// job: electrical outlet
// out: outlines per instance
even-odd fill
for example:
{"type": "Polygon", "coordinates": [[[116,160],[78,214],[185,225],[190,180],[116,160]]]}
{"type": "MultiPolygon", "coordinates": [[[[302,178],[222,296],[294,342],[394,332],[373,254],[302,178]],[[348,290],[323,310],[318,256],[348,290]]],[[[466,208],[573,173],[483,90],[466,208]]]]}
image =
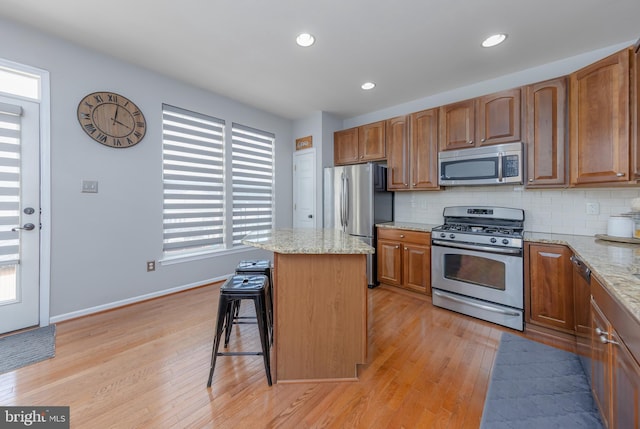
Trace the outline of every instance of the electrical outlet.
{"type": "Polygon", "coordinates": [[[82,180],[81,185],[82,185],[81,190],[82,193],[97,193],[98,191],[98,181],[90,180],[82,180]]]}
{"type": "Polygon", "coordinates": [[[156,262],[154,261],[147,261],[146,266],[147,264],[147,272],[155,271],[155,266],[156,262]]]}
{"type": "Polygon", "coordinates": [[[599,203],[595,202],[593,203],[587,203],[586,206],[586,213],[590,215],[598,215],[600,214],[600,210],[599,203]]]}

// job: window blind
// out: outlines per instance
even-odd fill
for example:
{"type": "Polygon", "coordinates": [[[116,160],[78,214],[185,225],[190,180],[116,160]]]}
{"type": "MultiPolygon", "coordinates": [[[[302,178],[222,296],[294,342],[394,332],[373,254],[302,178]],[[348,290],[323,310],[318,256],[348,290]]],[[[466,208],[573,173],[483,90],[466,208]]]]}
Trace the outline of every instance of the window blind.
{"type": "Polygon", "coordinates": [[[163,103],[163,247],[165,252],[196,251],[224,247],[224,121],[216,118],[168,105],[163,103]]]}
{"type": "Polygon", "coordinates": [[[233,246],[239,246],[243,237],[250,233],[256,238],[271,231],[273,224],[273,148],[275,136],[271,133],[232,123],[232,212],[232,234],[233,246]]]}
{"type": "Polygon", "coordinates": [[[0,102],[0,266],[14,265],[19,262],[19,232],[12,232],[11,228],[20,226],[20,186],[21,172],[20,168],[21,150],[21,119],[22,111],[21,107],[0,102]]]}

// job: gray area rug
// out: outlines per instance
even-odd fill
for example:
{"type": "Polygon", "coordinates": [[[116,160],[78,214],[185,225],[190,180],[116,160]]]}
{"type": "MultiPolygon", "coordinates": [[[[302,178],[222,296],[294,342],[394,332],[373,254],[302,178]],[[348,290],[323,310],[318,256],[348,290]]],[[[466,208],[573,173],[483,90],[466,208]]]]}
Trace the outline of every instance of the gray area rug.
{"type": "Polygon", "coordinates": [[[34,329],[0,338],[0,373],[5,373],[55,356],[55,340],[56,328],[54,324],[48,326],[34,329]]]}
{"type": "Polygon", "coordinates": [[[481,429],[506,429],[551,428],[574,429],[603,428],[584,370],[577,355],[504,332],[502,336],[494,364],[482,418],[481,429]]]}

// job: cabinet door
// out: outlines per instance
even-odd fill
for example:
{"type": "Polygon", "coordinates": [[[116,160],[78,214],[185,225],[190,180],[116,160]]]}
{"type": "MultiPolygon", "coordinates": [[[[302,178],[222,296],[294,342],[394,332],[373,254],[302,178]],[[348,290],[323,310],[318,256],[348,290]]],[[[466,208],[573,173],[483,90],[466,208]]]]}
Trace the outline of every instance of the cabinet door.
{"type": "Polygon", "coordinates": [[[629,105],[629,76],[630,50],[626,49],[577,71],[570,76],[570,140],[571,185],[612,182],[623,182],[629,180],[629,126],[630,122],[629,105]]]}
{"type": "Polygon", "coordinates": [[[430,280],[430,261],[431,255],[430,250],[430,246],[426,246],[406,243],[405,242],[403,250],[403,272],[404,286],[409,289],[431,295],[430,280]]]}
{"type": "Polygon", "coordinates": [[[385,125],[385,121],[380,121],[375,123],[364,125],[359,127],[359,138],[358,136],[359,145],[360,161],[365,162],[369,161],[382,160],[386,158],[386,146],[385,125]]]}
{"type": "Polygon", "coordinates": [[[591,386],[594,399],[599,409],[605,427],[611,428],[611,369],[612,364],[611,359],[610,345],[606,343],[602,343],[600,339],[600,335],[596,334],[596,328],[607,333],[609,328],[609,323],[600,310],[594,300],[591,301],[592,329],[591,362],[592,366],[591,371],[591,386]]]}
{"type": "Polygon", "coordinates": [[[566,143],[566,106],[567,78],[561,78],[526,86],[525,114],[526,118],[526,136],[528,161],[527,172],[528,178],[527,187],[550,187],[565,186],[567,182],[566,166],[568,145],[566,143]]]}
{"type": "Polygon", "coordinates": [[[548,245],[530,244],[528,248],[529,268],[529,283],[530,305],[528,311],[530,322],[545,326],[574,333],[572,266],[570,260],[571,252],[567,247],[559,245],[548,245]]]}
{"type": "Polygon", "coordinates": [[[359,161],[358,146],[358,127],[345,130],[334,132],[334,161],[335,165],[355,163],[359,161]]]}
{"type": "Polygon", "coordinates": [[[514,89],[481,97],[479,98],[477,114],[477,136],[480,140],[477,144],[477,146],[489,145],[521,141],[521,92],[519,88],[514,89]]]}
{"type": "Polygon", "coordinates": [[[610,425],[616,428],[640,428],[640,367],[615,330],[614,328],[611,333],[611,337],[614,342],[611,347],[612,353],[612,412],[610,425]]]}
{"type": "Polygon", "coordinates": [[[402,251],[400,243],[386,240],[379,239],[377,245],[378,281],[386,284],[398,286],[401,285],[402,279],[401,261],[402,251]]]}
{"type": "Polygon", "coordinates": [[[472,99],[440,107],[440,133],[439,148],[441,151],[467,148],[475,146],[475,100],[472,99]]]}
{"type": "Polygon", "coordinates": [[[411,185],[413,189],[439,189],[438,180],[438,109],[432,109],[411,114],[411,185]]]}
{"type": "Polygon", "coordinates": [[[387,172],[388,176],[387,181],[387,186],[388,190],[400,190],[409,189],[409,157],[408,126],[409,128],[408,116],[402,116],[388,120],[386,127],[387,165],[387,172]]]}

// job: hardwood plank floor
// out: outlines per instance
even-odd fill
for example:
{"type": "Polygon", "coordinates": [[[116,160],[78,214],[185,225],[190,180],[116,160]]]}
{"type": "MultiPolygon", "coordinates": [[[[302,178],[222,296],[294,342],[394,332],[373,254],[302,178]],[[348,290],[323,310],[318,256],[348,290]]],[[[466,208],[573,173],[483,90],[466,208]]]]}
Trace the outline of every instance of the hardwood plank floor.
{"type": "MultiPolygon", "coordinates": [[[[428,298],[382,287],[369,290],[369,362],[359,368],[359,381],[267,385],[261,356],[219,357],[211,389],[206,388],[219,290],[216,284],[57,324],[56,358],[0,375],[0,405],[70,405],[71,428],[408,428],[478,428],[493,362],[503,328],[432,306],[428,298]]],[[[234,327],[230,350],[260,350],[255,324],[234,327]]],[[[251,315],[250,305],[243,305],[242,312],[251,315]]]]}

